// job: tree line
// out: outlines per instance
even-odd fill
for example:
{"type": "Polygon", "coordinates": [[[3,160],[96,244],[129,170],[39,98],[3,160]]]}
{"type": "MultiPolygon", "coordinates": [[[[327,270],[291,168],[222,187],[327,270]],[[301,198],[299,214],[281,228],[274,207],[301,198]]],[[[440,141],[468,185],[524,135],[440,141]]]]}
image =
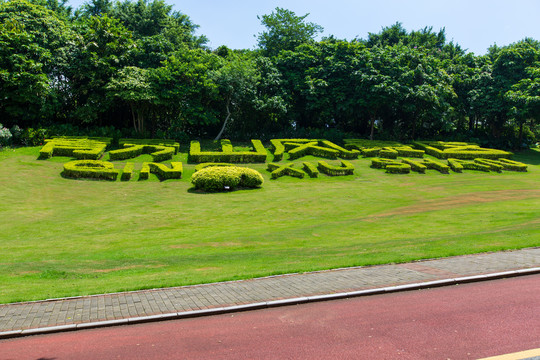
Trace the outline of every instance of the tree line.
{"type": "Polygon", "coordinates": [[[540,137],[540,42],[527,38],[503,47],[491,46],[485,55],[476,55],[447,40],[444,29],[435,32],[431,27],[409,32],[397,23],[361,39],[346,40],[328,36],[317,39],[324,29],[289,10],[279,8],[259,18],[265,30],[257,35],[257,49],[230,50],[225,46],[209,49],[206,36],[196,35],[197,26],[187,16],[161,0],[92,0],[74,10],[63,0],[11,0],[0,2],[0,121],[5,127],[67,126],[128,128],[137,135],[181,139],[198,137],[261,138],[287,136],[335,134],[384,139],[440,138],[462,140],[478,139],[507,147],[517,147],[540,137]]]}

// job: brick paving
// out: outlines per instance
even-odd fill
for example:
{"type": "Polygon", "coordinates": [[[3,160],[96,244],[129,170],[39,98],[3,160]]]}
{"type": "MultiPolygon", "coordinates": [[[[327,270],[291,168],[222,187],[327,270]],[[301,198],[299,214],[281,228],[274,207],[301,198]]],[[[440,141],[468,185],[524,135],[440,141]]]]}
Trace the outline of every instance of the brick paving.
{"type": "Polygon", "coordinates": [[[338,269],[333,270],[276,276],[240,281],[236,281],[179,287],[118,293],[0,305],[0,334],[14,331],[107,321],[147,316],[185,312],[311,296],[340,293],[453,278],[540,267],[540,248],[530,248],[521,250],[461,256],[408,263],[338,269]]]}

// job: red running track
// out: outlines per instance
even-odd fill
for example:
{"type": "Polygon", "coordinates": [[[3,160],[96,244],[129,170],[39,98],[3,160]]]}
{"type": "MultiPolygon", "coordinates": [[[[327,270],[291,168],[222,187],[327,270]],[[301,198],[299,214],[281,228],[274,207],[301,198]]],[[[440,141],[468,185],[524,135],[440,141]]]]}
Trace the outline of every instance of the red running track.
{"type": "Polygon", "coordinates": [[[347,359],[474,359],[536,348],[540,348],[540,275],[531,276],[423,290],[324,302],[199,318],[37,336],[0,341],[0,359],[80,359],[347,359]]]}

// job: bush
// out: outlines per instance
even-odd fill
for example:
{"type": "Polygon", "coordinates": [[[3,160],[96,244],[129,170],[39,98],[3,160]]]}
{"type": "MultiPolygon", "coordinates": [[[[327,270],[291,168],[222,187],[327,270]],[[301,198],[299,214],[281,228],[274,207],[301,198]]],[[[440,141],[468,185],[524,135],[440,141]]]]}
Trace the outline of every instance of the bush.
{"type": "Polygon", "coordinates": [[[180,144],[174,140],[160,139],[135,139],[123,138],[119,139],[118,143],[120,147],[126,147],[126,144],[141,145],[151,145],[165,147],[170,147],[174,148],[174,154],[176,155],[179,151],[180,144]]]}
{"type": "Polygon", "coordinates": [[[105,162],[97,160],[76,160],[64,164],[63,176],[77,179],[82,178],[99,179],[115,181],[118,175],[118,170],[114,169],[114,165],[109,162],[105,162]]]}
{"type": "Polygon", "coordinates": [[[306,173],[301,170],[293,168],[294,164],[292,163],[284,165],[280,165],[273,163],[269,163],[266,170],[271,172],[271,178],[276,179],[286,175],[299,178],[303,178],[306,173]]]}
{"type": "Polygon", "coordinates": [[[489,172],[491,168],[490,166],[475,162],[476,161],[458,159],[454,159],[450,158],[452,159],[448,159],[448,164],[452,169],[454,171],[460,173],[465,169],[468,170],[475,170],[480,171],[489,172]]]}
{"type": "Polygon", "coordinates": [[[233,166],[208,166],[196,172],[192,175],[191,181],[196,188],[208,192],[214,192],[231,190],[237,188],[256,188],[261,186],[264,181],[262,175],[255,170],[248,168],[233,166]]]}
{"type": "Polygon", "coordinates": [[[411,165],[404,163],[402,163],[396,160],[390,159],[379,158],[375,159],[372,159],[372,168],[385,169],[387,173],[395,173],[406,174],[410,173],[411,169],[411,165]]]}
{"type": "Polygon", "coordinates": [[[121,181],[129,181],[132,177],[133,172],[134,164],[130,162],[127,162],[125,166],[122,173],[121,177],[121,181]]]}
{"type": "Polygon", "coordinates": [[[234,164],[230,163],[202,163],[195,166],[195,172],[196,172],[207,167],[214,166],[235,166],[234,164]]]}
{"type": "Polygon", "coordinates": [[[354,166],[349,162],[345,160],[342,160],[340,166],[334,166],[329,164],[324,161],[318,161],[318,167],[319,171],[327,175],[332,176],[338,176],[353,175],[354,171],[354,166]]]}
{"type": "Polygon", "coordinates": [[[59,138],[48,139],[44,140],[45,144],[40,150],[39,159],[47,159],[53,156],[63,156],[72,157],[83,160],[85,159],[96,160],[100,158],[106,150],[108,143],[104,141],[91,139],[84,137],[57,137],[59,138]]]}
{"type": "Polygon", "coordinates": [[[212,151],[201,151],[201,149],[199,141],[191,141],[188,157],[188,162],[193,163],[199,163],[214,162],[221,163],[225,162],[230,163],[262,163],[266,162],[267,152],[260,140],[251,140],[254,150],[255,151],[233,151],[232,146],[229,140],[223,139],[221,142],[222,152],[212,151]]]}
{"type": "Polygon", "coordinates": [[[109,160],[122,160],[127,159],[134,158],[143,154],[150,154],[152,157],[154,162],[160,162],[172,159],[172,158],[176,151],[174,147],[165,146],[159,145],[145,145],[129,144],[125,143],[123,149],[114,150],[109,152],[109,160]]]}
{"type": "Polygon", "coordinates": [[[0,147],[3,146],[7,146],[10,142],[11,137],[12,139],[12,135],[11,131],[7,128],[3,127],[2,123],[1,125],[0,123],[0,147]]]}
{"type": "Polygon", "coordinates": [[[447,142],[437,141],[435,142],[414,142],[414,145],[424,150],[428,154],[440,159],[450,159],[448,158],[467,160],[473,160],[477,158],[493,159],[506,158],[510,157],[512,153],[505,151],[496,149],[482,148],[475,144],[460,142],[447,142]]]}
{"type": "Polygon", "coordinates": [[[161,181],[169,179],[181,179],[183,171],[183,167],[181,162],[171,162],[171,168],[170,168],[163,164],[159,163],[149,162],[145,162],[142,166],[139,176],[139,180],[145,180],[149,178],[149,174],[152,173],[156,175],[161,181]]]}
{"type": "Polygon", "coordinates": [[[319,174],[319,172],[317,168],[314,164],[307,162],[303,162],[303,170],[312,178],[317,178],[319,174]]]}
{"type": "Polygon", "coordinates": [[[360,153],[358,150],[349,150],[327,140],[307,139],[271,139],[270,141],[272,145],[274,156],[274,161],[280,161],[283,157],[284,152],[288,151],[291,159],[296,159],[308,155],[333,159],[338,157],[346,159],[356,159],[360,153]]]}
{"type": "Polygon", "coordinates": [[[412,171],[414,171],[420,173],[425,173],[427,166],[420,161],[415,161],[410,159],[404,158],[403,157],[402,161],[405,165],[406,164],[410,165],[412,171]]]}

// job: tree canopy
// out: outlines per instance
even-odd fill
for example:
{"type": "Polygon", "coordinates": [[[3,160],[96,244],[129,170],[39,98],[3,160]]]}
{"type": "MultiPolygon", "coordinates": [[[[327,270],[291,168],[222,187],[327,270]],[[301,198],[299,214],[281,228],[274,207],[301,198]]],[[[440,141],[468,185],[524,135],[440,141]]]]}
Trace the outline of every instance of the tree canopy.
{"type": "Polygon", "coordinates": [[[63,0],[10,0],[0,4],[0,117],[5,126],[53,126],[61,124],[83,127],[96,126],[129,129],[139,136],[261,138],[332,132],[370,138],[403,139],[431,138],[474,139],[510,148],[540,140],[540,42],[528,37],[503,47],[493,46],[482,56],[466,52],[456,43],[447,41],[445,29],[435,31],[430,27],[410,31],[396,23],[368,35],[366,39],[339,40],[331,35],[318,39],[323,30],[321,26],[308,21],[310,14],[300,15],[279,7],[269,14],[258,17],[265,30],[257,35],[258,49],[232,50],[224,46],[209,49],[206,36],[197,34],[198,27],[190,18],[162,0],[90,0],[75,11],[63,0]]]}

